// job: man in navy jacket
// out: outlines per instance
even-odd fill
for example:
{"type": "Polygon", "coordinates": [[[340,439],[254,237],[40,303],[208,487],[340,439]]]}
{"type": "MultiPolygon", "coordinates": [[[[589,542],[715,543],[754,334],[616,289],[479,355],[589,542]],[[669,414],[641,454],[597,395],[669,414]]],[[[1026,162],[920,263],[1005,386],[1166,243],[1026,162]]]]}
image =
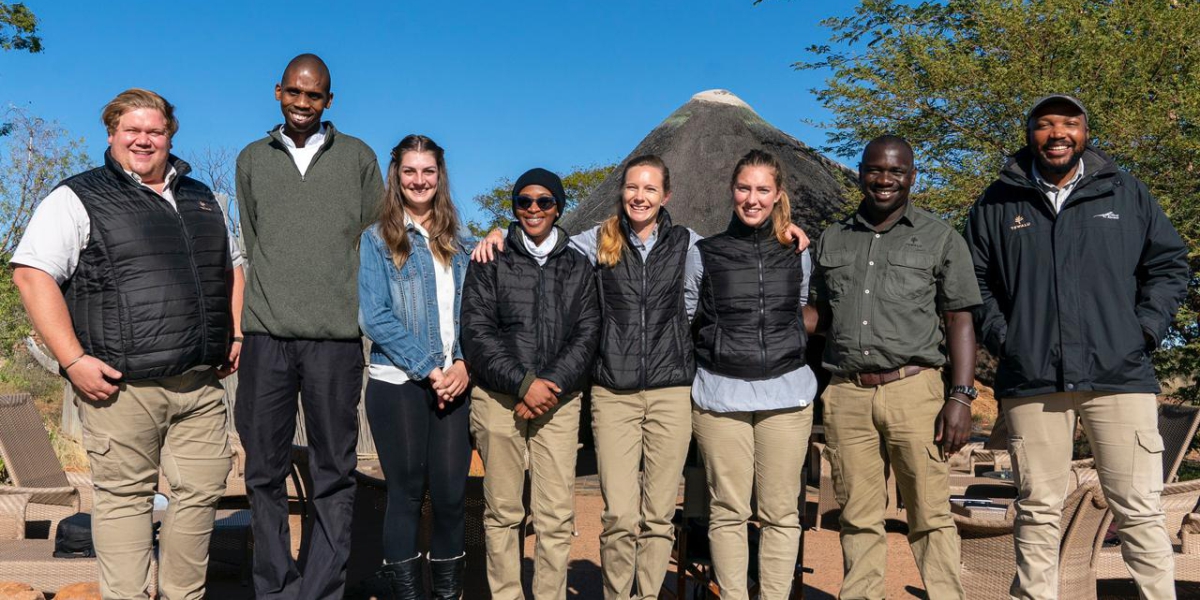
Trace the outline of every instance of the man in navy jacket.
{"type": "Polygon", "coordinates": [[[1160,344],[1185,294],[1189,270],[1183,241],[1143,183],[1118,167],[1110,157],[1089,146],[1088,114],[1079,100],[1063,94],[1040,98],[1029,111],[1026,123],[1027,146],[1012,157],[970,212],[966,233],[983,301],[976,318],[980,339],[1000,361],[995,386],[1011,430],[1009,442],[1020,487],[1015,528],[1018,567],[1011,591],[1014,598],[1056,598],[1059,524],[1069,471],[1076,418],[1080,418],[1092,448],[1103,489],[1116,518],[1124,559],[1144,598],[1174,598],[1172,550],[1161,505],[1163,443],[1157,429],[1157,382],[1149,354],[1160,344]]]}

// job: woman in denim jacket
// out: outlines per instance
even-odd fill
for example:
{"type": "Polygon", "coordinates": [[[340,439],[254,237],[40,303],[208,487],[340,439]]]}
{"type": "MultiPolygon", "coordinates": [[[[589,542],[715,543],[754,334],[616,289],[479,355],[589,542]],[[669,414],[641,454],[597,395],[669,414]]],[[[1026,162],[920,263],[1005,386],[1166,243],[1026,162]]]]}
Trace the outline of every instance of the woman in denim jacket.
{"type": "Polygon", "coordinates": [[[450,195],[443,149],[426,136],[408,135],[392,150],[380,219],[363,233],[360,246],[359,322],[372,344],[365,403],[369,422],[387,482],[388,500],[383,534],[384,562],[379,575],[389,584],[393,599],[413,600],[425,598],[418,538],[419,520],[427,480],[433,508],[433,528],[428,556],[434,599],[457,600],[461,595],[464,564],[464,494],[471,454],[467,389],[469,378],[458,342],[461,290],[468,259],[469,241],[459,236],[459,219],[450,195]]]}

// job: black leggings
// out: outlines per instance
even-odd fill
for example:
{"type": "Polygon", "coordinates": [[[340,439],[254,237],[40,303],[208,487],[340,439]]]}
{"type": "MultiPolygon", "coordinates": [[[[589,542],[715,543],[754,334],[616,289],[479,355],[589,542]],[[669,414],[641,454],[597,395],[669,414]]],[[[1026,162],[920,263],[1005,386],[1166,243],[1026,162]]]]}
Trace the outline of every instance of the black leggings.
{"type": "Polygon", "coordinates": [[[456,558],[464,553],[464,493],[470,465],[469,416],[468,395],[462,395],[440,412],[437,408],[435,395],[426,380],[395,385],[371,379],[367,384],[365,403],[368,419],[386,481],[388,500],[382,535],[384,559],[389,562],[402,561],[417,556],[421,508],[427,481],[433,512],[430,557],[436,559],[456,558]]]}

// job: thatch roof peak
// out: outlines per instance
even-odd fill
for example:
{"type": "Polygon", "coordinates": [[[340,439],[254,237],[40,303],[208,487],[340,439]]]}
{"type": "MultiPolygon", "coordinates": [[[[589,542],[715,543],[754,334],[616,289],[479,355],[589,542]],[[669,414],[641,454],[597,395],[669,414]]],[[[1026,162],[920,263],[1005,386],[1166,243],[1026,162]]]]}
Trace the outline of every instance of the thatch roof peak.
{"type": "Polygon", "coordinates": [[[602,221],[613,213],[620,190],[623,164],[636,155],[653,154],[661,156],[671,171],[672,197],[668,205],[673,220],[707,236],[725,230],[731,215],[729,181],[734,165],[750,149],[762,149],[774,154],[783,162],[786,178],[785,186],[792,201],[792,218],[815,238],[823,224],[835,216],[845,203],[846,190],[854,184],[854,173],[766,122],[750,106],[728,90],[715,89],[697,93],[649,133],[601,184],[562,219],[561,224],[572,233],[586,229],[602,221]]]}

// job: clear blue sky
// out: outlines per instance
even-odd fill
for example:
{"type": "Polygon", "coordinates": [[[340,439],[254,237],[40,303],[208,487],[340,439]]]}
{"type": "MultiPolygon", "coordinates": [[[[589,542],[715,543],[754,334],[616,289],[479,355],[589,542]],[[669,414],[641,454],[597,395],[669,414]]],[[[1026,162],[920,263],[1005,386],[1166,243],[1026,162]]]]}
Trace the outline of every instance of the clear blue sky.
{"type": "Polygon", "coordinates": [[[40,54],[0,52],[0,106],[20,105],[86,139],[89,152],[97,162],[106,145],[99,109],[118,92],[134,86],[157,90],[177,106],[181,128],[174,141],[175,152],[185,156],[206,146],[242,147],[282,120],[272,90],[289,58],[304,51],[320,54],[332,68],[335,102],[325,116],[342,130],[365,140],[385,162],[389,149],[407,133],[426,133],[445,147],[456,201],[468,218],[477,215],[470,198],[489,189],[500,176],[514,177],[533,165],[564,172],[575,166],[617,161],[625,156],[649,131],[696,92],[714,88],[730,89],[776,126],[814,147],[824,142],[824,132],[803,122],[827,118],[810,92],[827,74],[792,70],[792,62],[810,58],[804,48],[829,39],[819,20],[851,13],[856,2],[770,0],[756,7],[751,0],[495,2],[425,1],[161,2],[24,0],[39,17],[46,50],[40,54]]]}

